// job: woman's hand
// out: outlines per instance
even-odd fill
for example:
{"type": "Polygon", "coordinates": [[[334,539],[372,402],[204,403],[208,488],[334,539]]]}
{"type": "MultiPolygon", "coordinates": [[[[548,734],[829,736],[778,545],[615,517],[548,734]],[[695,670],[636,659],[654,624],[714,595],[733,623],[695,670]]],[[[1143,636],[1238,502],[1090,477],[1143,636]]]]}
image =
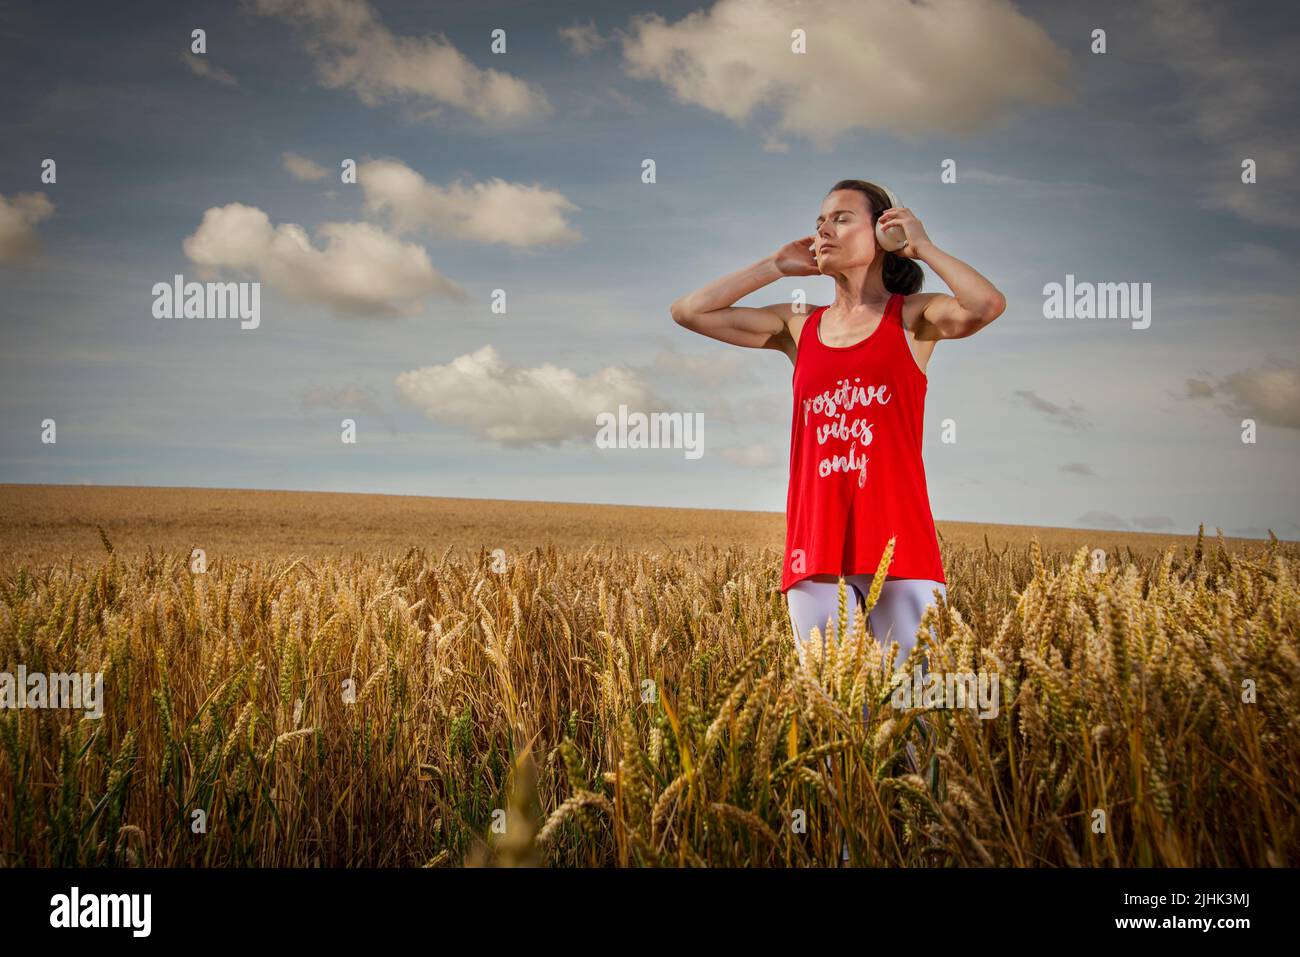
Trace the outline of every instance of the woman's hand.
{"type": "Polygon", "coordinates": [[[821,271],[811,248],[816,238],[814,234],[785,244],[773,254],[774,263],[783,276],[797,276],[820,275],[821,271]]]}
{"type": "Polygon", "coordinates": [[[911,259],[919,258],[924,248],[932,243],[919,219],[906,207],[892,207],[881,214],[877,223],[885,230],[895,227],[901,228],[906,238],[906,244],[893,252],[897,255],[911,259]]]}

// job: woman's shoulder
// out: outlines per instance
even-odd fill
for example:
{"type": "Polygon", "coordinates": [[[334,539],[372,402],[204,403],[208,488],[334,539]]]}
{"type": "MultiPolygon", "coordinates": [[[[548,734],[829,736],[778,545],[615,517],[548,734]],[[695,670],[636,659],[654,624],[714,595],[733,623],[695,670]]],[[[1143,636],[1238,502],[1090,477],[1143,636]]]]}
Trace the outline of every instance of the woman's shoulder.
{"type": "Polygon", "coordinates": [[[924,312],[929,303],[935,298],[943,294],[935,292],[918,292],[909,295],[895,294],[896,299],[900,302],[898,311],[903,323],[907,328],[911,329],[924,312]]]}
{"type": "Polygon", "coordinates": [[[800,343],[804,329],[810,328],[810,321],[819,316],[829,306],[823,306],[808,308],[806,305],[803,314],[795,314],[791,319],[788,326],[790,333],[796,347],[800,343]]]}

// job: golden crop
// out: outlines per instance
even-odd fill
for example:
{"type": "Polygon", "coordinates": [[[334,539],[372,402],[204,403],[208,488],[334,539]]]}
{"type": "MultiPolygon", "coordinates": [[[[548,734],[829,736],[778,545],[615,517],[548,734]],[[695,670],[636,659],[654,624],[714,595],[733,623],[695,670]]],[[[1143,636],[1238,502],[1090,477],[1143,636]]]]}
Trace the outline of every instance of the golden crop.
{"type": "Polygon", "coordinates": [[[104,561],[23,566],[0,577],[0,669],[104,673],[103,718],[66,710],[0,710],[0,858],[6,865],[301,866],[482,864],[783,866],[836,865],[846,842],[853,864],[920,866],[1294,866],[1300,862],[1300,605],[1294,545],[1273,541],[1249,554],[1199,540],[1193,553],[1133,563],[1112,552],[1099,572],[1086,549],[1058,554],[943,546],[951,602],[921,623],[931,671],[998,674],[1001,709],[989,719],[963,708],[895,711],[874,639],[860,633],[799,662],[779,586],[780,554],[770,549],[694,547],[650,555],[618,547],[433,557],[417,550],[330,560],[212,561],[202,574],[172,553],[124,562],[106,539],[104,561]]]}

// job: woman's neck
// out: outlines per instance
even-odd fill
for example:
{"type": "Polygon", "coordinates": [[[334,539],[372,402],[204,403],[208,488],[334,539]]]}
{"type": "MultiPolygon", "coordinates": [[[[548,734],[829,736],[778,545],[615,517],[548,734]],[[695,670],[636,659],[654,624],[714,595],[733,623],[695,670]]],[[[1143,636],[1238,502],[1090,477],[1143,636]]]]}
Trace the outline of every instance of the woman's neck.
{"type": "Polygon", "coordinates": [[[858,307],[867,307],[874,310],[882,310],[891,297],[883,282],[883,271],[877,260],[868,266],[855,268],[836,275],[836,296],[829,310],[836,313],[847,313],[858,307]]]}

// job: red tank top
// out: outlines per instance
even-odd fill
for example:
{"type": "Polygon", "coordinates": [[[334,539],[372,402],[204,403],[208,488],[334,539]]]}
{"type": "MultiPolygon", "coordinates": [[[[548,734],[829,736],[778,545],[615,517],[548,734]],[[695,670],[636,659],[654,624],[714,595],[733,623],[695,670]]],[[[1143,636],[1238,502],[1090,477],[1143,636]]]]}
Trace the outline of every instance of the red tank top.
{"type": "Polygon", "coordinates": [[[819,328],[824,306],[811,313],[801,332],[793,376],[793,411],[785,554],[781,591],[812,575],[874,574],[890,536],[897,538],[888,574],[896,577],[930,579],[946,584],[930,507],[922,457],[924,403],[928,380],[915,362],[902,321],[903,295],[893,294],[877,329],[863,341],[837,349],[821,343],[819,328]]]}

